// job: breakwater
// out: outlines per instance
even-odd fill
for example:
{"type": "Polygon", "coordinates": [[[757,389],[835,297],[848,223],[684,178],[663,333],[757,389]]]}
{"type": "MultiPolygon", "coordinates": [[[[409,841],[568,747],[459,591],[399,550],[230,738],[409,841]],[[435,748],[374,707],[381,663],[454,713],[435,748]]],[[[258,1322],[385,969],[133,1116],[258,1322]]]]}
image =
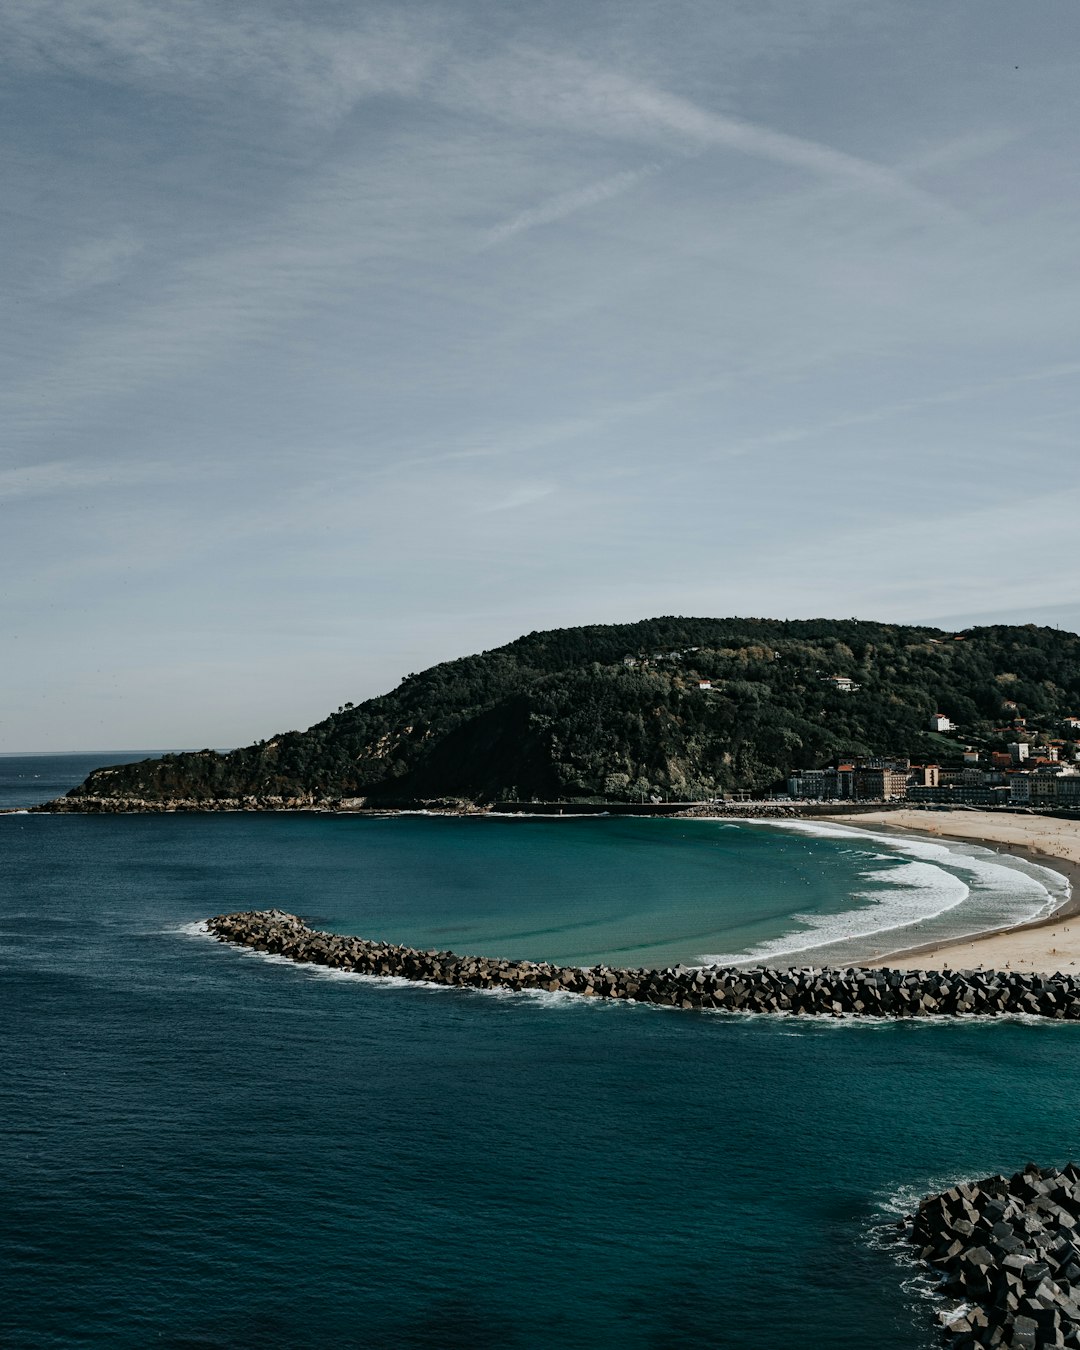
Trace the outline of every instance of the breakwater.
{"type": "Polygon", "coordinates": [[[928,1197],[904,1226],[904,1235],[916,1246],[921,1260],[940,1278],[939,1290],[951,1303],[939,1314],[944,1340],[954,1350],[995,1346],[1040,1350],[1044,1347],[1080,1347],[1080,1168],[1070,1163],[1061,1170],[1042,1169],[1031,1163],[1011,1177],[993,1176],[928,1197]]]}
{"type": "Polygon", "coordinates": [[[363,974],[470,988],[562,992],[681,1008],[798,1015],[912,1017],[1024,1014],[1063,1020],[1080,1020],[1080,976],[972,970],[906,971],[884,968],[669,967],[661,969],[596,966],[585,968],[424,950],[313,930],[296,915],[272,909],[216,916],[207,921],[207,930],[216,938],[297,961],[363,974]]]}

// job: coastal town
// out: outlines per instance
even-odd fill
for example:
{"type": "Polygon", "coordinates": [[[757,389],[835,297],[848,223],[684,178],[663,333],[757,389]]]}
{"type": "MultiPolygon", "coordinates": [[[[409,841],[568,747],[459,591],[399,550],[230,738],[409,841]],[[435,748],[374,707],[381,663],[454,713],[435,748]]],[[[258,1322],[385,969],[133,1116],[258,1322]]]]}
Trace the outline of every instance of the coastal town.
{"type": "MultiPolygon", "coordinates": [[[[858,753],[837,754],[829,764],[795,768],[766,792],[734,791],[733,799],[823,803],[840,802],[941,806],[1033,808],[1037,810],[1080,809],[1080,714],[1030,717],[1014,698],[1003,697],[999,707],[1000,724],[959,725],[947,712],[933,711],[921,726],[938,751],[934,758],[858,753]]],[[[720,652],[694,645],[643,650],[623,656],[624,669],[642,671],[674,671],[679,687],[707,698],[723,694],[730,683],[709,672],[717,657],[780,664],[786,654],[764,645],[720,652]]],[[[808,678],[824,692],[845,696],[860,694],[865,686],[851,674],[818,669],[808,678]]],[[[927,638],[927,650],[968,641],[966,634],[953,634],[947,639],[927,638]]]]}
{"type": "Polygon", "coordinates": [[[926,729],[942,737],[955,737],[955,752],[941,756],[941,762],[914,763],[903,757],[851,757],[822,768],[796,769],[787,779],[786,796],[793,801],[904,802],[925,805],[983,807],[1005,806],[1043,809],[1080,808],[1080,716],[1062,718],[1058,737],[1045,730],[1029,729],[1025,717],[1016,716],[1007,726],[996,728],[984,744],[964,742],[960,728],[940,712],[930,718],[926,729]]]}

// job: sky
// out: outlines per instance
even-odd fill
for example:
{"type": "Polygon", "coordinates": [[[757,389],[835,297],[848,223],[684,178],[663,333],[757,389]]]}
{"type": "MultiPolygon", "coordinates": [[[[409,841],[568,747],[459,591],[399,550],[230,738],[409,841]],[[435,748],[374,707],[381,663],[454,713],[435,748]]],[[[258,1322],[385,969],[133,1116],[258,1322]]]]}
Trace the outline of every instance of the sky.
{"type": "Polygon", "coordinates": [[[1080,499],[1080,5],[1073,0],[574,0],[336,3],[331,0],[6,0],[1,8],[0,295],[0,751],[232,746],[311,724],[338,706],[389,690],[407,673],[544,628],[672,615],[859,618],[918,623],[1040,622],[1080,630],[1080,571],[1073,537],[1080,499]]]}

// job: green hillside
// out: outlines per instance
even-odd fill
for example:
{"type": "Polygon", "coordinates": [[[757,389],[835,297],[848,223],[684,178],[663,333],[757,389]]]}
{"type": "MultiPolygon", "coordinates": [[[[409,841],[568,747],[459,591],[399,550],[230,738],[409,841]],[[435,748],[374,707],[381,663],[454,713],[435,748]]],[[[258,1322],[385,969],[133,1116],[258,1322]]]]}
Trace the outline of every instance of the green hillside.
{"type": "Polygon", "coordinates": [[[68,797],[170,799],[366,797],[373,803],[453,796],[485,801],[522,797],[606,797],[623,800],[650,793],[684,796],[773,788],[795,767],[811,767],[842,755],[897,754],[940,761],[949,744],[926,730],[930,714],[941,711],[959,724],[964,742],[996,746],[1013,737],[1005,725],[1021,715],[1031,730],[1062,736],[1061,718],[1080,709],[1080,636],[1037,626],[976,628],[957,635],[934,629],[831,620],[702,619],[667,617],[623,625],[600,625],[532,633],[498,649],[441,664],[407,678],[392,693],[341,709],[306,731],[285,733],[227,754],[204,751],[97,771],[68,797]],[[859,688],[843,693],[826,682],[831,675],[848,676],[859,688]]]}

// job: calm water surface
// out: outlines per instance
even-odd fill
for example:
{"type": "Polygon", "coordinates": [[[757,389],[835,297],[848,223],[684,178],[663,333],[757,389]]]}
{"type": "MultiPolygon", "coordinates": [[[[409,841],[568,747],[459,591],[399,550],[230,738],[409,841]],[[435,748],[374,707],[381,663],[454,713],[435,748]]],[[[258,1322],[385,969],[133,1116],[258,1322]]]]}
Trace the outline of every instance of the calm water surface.
{"type": "Polygon", "coordinates": [[[0,810],[29,806],[56,798],[81,782],[93,769],[110,764],[126,763],[158,756],[157,751],[135,751],[56,754],[42,755],[0,754],[0,810]]]}
{"type": "MultiPolygon", "coordinates": [[[[708,893],[718,910],[789,836],[752,830],[753,844],[713,847],[675,822],[529,823],[226,816],[96,818],[0,816],[0,1058],[0,1342],[15,1346],[641,1347],[932,1347],[926,1304],[879,1230],[918,1193],[960,1177],[1080,1154],[1080,1027],[1028,1022],[921,1024],[804,1022],[703,1015],[558,998],[430,989],[335,975],[225,948],[193,933],[197,920],[224,909],[280,902],[318,922],[409,941],[447,930],[441,945],[559,956],[591,952],[628,926],[633,953],[699,944],[708,893]],[[731,864],[739,883],[709,890],[708,875],[731,864]]],[[[868,860],[843,854],[848,842],[790,836],[804,852],[777,863],[748,924],[758,936],[781,931],[801,902],[776,915],[786,869],[798,856],[816,894],[816,855],[834,883],[868,860]]],[[[729,935],[747,919],[714,914],[709,934],[729,935]]]]}

